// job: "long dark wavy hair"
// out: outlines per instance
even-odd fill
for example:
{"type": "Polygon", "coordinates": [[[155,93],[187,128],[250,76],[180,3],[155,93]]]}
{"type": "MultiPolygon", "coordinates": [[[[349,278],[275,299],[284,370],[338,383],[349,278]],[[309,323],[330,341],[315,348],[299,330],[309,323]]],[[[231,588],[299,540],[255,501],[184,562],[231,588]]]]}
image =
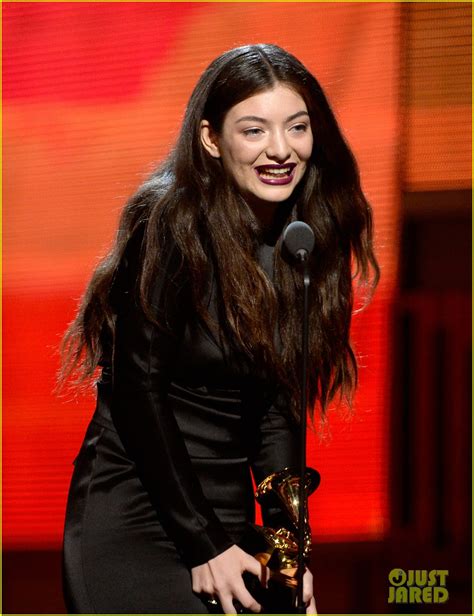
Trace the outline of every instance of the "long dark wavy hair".
{"type": "Polygon", "coordinates": [[[127,203],[121,215],[117,237],[110,251],[94,271],[74,319],[67,329],[61,344],[62,364],[57,377],[60,387],[75,374],[75,385],[91,381],[103,353],[104,332],[113,343],[115,317],[110,298],[110,290],[130,238],[142,224],[144,231],[140,261],[139,300],[147,317],[155,321],[149,301],[148,290],[166,250],[166,238],[170,233],[180,250],[191,280],[192,294],[196,314],[217,329],[221,338],[255,365],[277,378],[285,392],[293,415],[298,416],[301,345],[300,299],[302,291],[302,277],[280,254],[279,238],[274,254],[274,281],[270,281],[255,257],[259,243],[259,227],[253,211],[238,192],[231,177],[223,171],[221,160],[213,158],[203,149],[200,137],[200,123],[205,118],[217,135],[221,130],[225,116],[231,107],[251,96],[283,83],[303,97],[309,113],[314,142],[313,151],[303,178],[292,196],[287,221],[300,220],[310,225],[317,241],[310,262],[312,282],[310,304],[309,409],[319,406],[323,414],[337,393],[349,400],[357,382],[357,366],[349,335],[353,303],[353,280],[357,280],[370,288],[376,287],[379,271],[372,244],[372,211],[361,189],[357,164],[341,132],[323,91],[315,77],[291,54],[275,45],[259,44],[239,47],[226,52],[213,61],[200,78],[190,98],[176,145],[167,158],[127,203]],[[220,322],[212,324],[204,299],[207,277],[210,270],[215,272],[220,322]],[[279,337],[282,345],[275,349],[275,339],[279,337]]]}

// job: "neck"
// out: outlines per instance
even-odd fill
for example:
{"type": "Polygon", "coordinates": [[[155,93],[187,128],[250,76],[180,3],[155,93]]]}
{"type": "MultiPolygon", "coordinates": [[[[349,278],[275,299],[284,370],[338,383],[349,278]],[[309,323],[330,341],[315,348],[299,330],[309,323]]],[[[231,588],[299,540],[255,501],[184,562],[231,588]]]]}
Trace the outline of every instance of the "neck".
{"type": "Polygon", "coordinates": [[[277,240],[287,222],[294,204],[293,200],[276,203],[264,202],[250,202],[249,205],[253,212],[257,220],[262,237],[266,243],[274,244],[277,240]]]}
{"type": "Polygon", "coordinates": [[[262,231],[272,228],[276,218],[280,203],[264,203],[258,202],[256,203],[249,203],[250,206],[257,220],[262,231]]]}

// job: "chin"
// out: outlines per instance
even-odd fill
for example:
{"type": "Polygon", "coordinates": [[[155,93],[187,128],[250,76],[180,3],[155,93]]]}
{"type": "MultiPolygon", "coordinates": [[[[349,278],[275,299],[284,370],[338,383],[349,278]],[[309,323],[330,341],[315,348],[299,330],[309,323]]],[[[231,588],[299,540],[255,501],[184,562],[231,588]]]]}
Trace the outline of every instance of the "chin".
{"type": "Polygon", "coordinates": [[[287,201],[291,197],[294,192],[294,189],[290,190],[279,190],[272,193],[270,192],[262,191],[262,193],[254,194],[253,197],[263,202],[271,203],[276,204],[281,203],[287,201]]]}

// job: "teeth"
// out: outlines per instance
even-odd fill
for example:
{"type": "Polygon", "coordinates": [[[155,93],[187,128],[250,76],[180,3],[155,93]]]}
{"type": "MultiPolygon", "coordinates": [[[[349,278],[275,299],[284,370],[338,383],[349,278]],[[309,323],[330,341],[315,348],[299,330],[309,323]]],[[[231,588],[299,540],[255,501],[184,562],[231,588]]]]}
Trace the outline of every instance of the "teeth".
{"type": "Polygon", "coordinates": [[[289,168],[271,169],[265,169],[260,173],[263,175],[275,175],[279,176],[286,175],[290,173],[290,168],[288,167],[289,168]]]}

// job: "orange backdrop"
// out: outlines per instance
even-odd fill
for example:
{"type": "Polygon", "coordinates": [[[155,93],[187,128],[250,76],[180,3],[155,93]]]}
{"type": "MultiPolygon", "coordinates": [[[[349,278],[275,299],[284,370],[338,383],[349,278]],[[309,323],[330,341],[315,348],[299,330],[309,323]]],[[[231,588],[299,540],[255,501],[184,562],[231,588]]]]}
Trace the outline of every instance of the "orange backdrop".
{"type": "Polygon", "coordinates": [[[389,313],[395,287],[399,215],[397,161],[399,138],[398,92],[399,74],[399,6],[395,3],[3,3],[3,124],[4,172],[3,312],[4,324],[3,367],[3,547],[58,547],[61,538],[66,496],[74,459],[93,408],[93,396],[75,401],[55,398],[52,393],[58,361],[57,346],[93,267],[112,240],[121,205],[173,143],[187,99],[200,73],[214,57],[229,47],[250,42],[275,42],[297,55],[321,81],[360,164],[363,185],[375,211],[378,256],[382,266],[382,280],[375,300],[367,310],[355,317],[353,335],[361,369],[355,419],[346,423],[333,414],[331,422],[332,439],[322,442],[309,434],[309,462],[322,473],[322,485],[311,499],[313,529],[316,541],[381,538],[388,529],[388,431],[390,350],[389,313]]]}

